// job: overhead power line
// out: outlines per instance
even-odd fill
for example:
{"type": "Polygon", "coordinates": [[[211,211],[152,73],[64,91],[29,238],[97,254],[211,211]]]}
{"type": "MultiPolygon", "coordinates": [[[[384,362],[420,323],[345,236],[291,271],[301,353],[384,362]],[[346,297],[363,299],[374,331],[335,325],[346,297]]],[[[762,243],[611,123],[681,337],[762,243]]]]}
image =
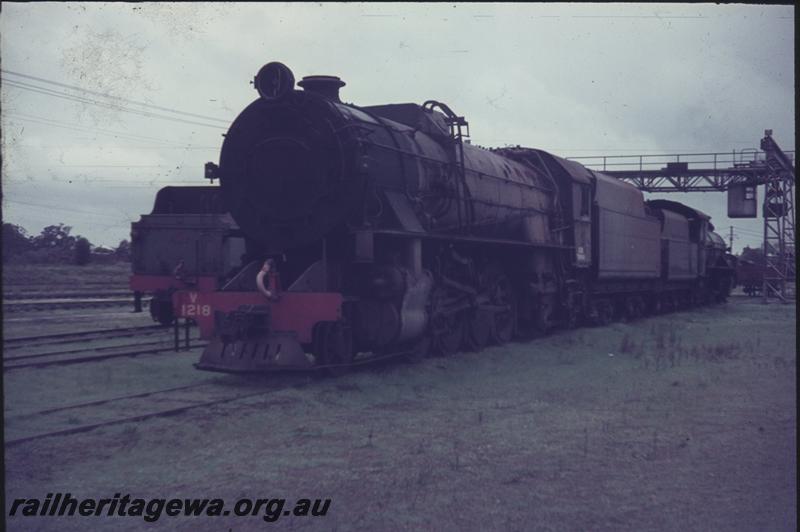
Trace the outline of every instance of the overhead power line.
{"type": "Polygon", "coordinates": [[[7,116],[13,120],[23,120],[29,122],[72,130],[81,132],[92,133],[98,133],[124,139],[145,142],[157,142],[175,145],[179,143],[165,139],[144,136],[131,133],[108,130],[67,122],[55,120],[43,117],[18,113],[8,113],[7,116]]]}
{"type": "Polygon", "coordinates": [[[65,186],[70,185],[77,186],[98,183],[103,183],[103,188],[112,188],[118,185],[129,185],[137,187],[144,187],[148,188],[152,187],[180,185],[189,185],[189,186],[202,184],[208,186],[201,182],[203,178],[193,179],[181,179],[161,180],[168,179],[168,176],[145,177],[139,180],[133,180],[129,178],[118,178],[103,176],[91,176],[81,175],[74,177],[62,177],[57,180],[52,179],[28,178],[18,178],[4,177],[3,183],[24,184],[39,184],[46,183],[52,185],[61,185],[65,186]]]}
{"type": "MultiPolygon", "coordinates": [[[[219,146],[181,146],[155,145],[148,146],[128,144],[106,144],[108,145],[93,144],[92,146],[96,148],[134,148],[138,150],[149,149],[166,150],[170,149],[175,150],[219,150],[219,146]]],[[[85,147],[85,145],[68,144],[60,145],[55,145],[51,144],[45,145],[18,143],[14,142],[14,148],[58,149],[67,149],[75,147],[85,147]]]]}
{"type": "Polygon", "coordinates": [[[187,112],[143,102],[128,99],[88,89],[43,78],[4,69],[0,69],[2,73],[45,83],[57,86],[79,91],[101,97],[159,110],[182,115],[187,116],[220,122],[224,124],[229,124],[230,120],[195,113],[187,112]]]}
{"type": "Polygon", "coordinates": [[[755,236],[763,236],[763,231],[753,230],[755,229],[744,228],[736,226],[731,226],[738,232],[746,234],[744,235],[755,236]]]}
{"type": "Polygon", "coordinates": [[[65,208],[60,206],[46,205],[4,198],[3,201],[6,202],[23,205],[34,207],[45,208],[52,210],[77,213],[92,216],[97,216],[111,218],[119,220],[125,216],[114,215],[92,211],[81,210],[65,208]]]}
{"type": "Polygon", "coordinates": [[[55,164],[41,164],[29,165],[29,167],[64,168],[130,168],[134,169],[145,168],[174,168],[175,164],[148,164],[128,163],[106,164],[64,164],[59,163],[55,164]]]}
{"type": "Polygon", "coordinates": [[[94,100],[84,97],[70,94],[43,87],[38,86],[23,82],[8,80],[4,84],[15,88],[71,101],[88,104],[117,111],[121,111],[142,116],[167,120],[175,122],[201,126],[225,130],[224,126],[200,122],[164,115],[129,108],[116,104],[94,100]]]}

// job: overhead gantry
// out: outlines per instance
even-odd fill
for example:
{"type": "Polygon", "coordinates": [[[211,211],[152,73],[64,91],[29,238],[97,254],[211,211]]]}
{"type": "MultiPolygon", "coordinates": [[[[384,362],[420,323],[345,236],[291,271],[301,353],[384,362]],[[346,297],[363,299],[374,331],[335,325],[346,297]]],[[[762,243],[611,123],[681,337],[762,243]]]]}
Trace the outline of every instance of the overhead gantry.
{"type": "Polygon", "coordinates": [[[758,187],[763,187],[762,215],[764,219],[763,232],[763,249],[766,267],[762,291],[765,301],[772,296],[786,302],[795,298],[795,218],[793,189],[795,184],[794,151],[784,152],[773,139],[771,130],[766,130],[760,144],[761,150],[746,150],[726,152],[685,154],[577,157],[570,158],[593,170],[600,171],[632,184],[644,192],[703,192],[716,191],[728,193],[728,216],[732,218],[757,218],[758,187]]]}

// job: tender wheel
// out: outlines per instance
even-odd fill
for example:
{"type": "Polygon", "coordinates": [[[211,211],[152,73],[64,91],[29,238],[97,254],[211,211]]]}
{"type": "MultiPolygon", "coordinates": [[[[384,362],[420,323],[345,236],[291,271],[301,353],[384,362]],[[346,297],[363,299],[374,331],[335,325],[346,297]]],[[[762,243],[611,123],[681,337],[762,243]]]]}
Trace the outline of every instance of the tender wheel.
{"type": "Polygon", "coordinates": [[[462,311],[453,311],[448,308],[449,299],[447,292],[444,288],[436,287],[432,293],[431,318],[432,345],[434,352],[440,355],[448,356],[456,353],[461,345],[464,334],[464,320],[462,311]]]}
{"type": "Polygon", "coordinates": [[[676,299],[674,295],[670,293],[664,295],[664,299],[663,302],[662,307],[666,313],[670,313],[676,310],[676,299]]]}
{"type": "Polygon", "coordinates": [[[637,296],[632,296],[625,299],[624,306],[625,317],[626,321],[634,321],[642,317],[645,309],[643,300],[637,296]]]}
{"type": "Polygon", "coordinates": [[[701,305],[702,301],[701,300],[701,296],[703,289],[702,287],[698,287],[691,291],[689,295],[689,306],[693,308],[701,305]]]}
{"type": "Polygon", "coordinates": [[[640,296],[636,298],[637,308],[637,312],[640,318],[648,316],[650,312],[649,306],[645,300],[645,298],[640,296]]]}
{"type": "Polygon", "coordinates": [[[637,317],[637,312],[635,298],[633,297],[626,297],[622,300],[621,309],[621,313],[625,322],[629,322],[634,321],[637,317]]]}
{"type": "Polygon", "coordinates": [[[164,326],[169,326],[174,322],[175,318],[170,294],[162,292],[158,292],[152,297],[149,303],[149,308],[152,319],[164,326]]]}
{"type": "Polygon", "coordinates": [[[661,298],[657,295],[652,298],[650,305],[650,313],[656,315],[663,313],[661,298]]]}
{"type": "Polygon", "coordinates": [[[598,316],[597,321],[600,326],[604,326],[608,325],[613,322],[614,314],[614,308],[612,302],[607,300],[602,300],[597,302],[598,316]]]}

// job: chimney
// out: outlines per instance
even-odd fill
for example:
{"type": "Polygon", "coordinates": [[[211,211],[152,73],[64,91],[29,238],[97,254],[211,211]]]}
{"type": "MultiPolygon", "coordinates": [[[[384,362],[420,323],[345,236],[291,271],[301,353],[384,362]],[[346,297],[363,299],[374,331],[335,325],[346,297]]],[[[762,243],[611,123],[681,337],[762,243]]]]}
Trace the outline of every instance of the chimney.
{"type": "Polygon", "coordinates": [[[312,76],[306,76],[297,84],[306,91],[318,94],[333,101],[341,103],[339,96],[339,89],[346,85],[339,77],[323,75],[316,75],[312,76]]]}

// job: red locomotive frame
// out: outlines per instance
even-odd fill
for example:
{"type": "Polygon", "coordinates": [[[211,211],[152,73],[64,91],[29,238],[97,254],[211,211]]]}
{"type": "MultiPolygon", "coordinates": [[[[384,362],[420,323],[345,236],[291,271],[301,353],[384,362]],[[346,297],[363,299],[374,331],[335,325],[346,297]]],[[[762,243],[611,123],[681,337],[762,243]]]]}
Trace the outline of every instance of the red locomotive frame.
{"type": "Polygon", "coordinates": [[[178,290],[171,296],[176,317],[197,322],[201,338],[212,340],[197,365],[199,369],[226,371],[248,371],[280,367],[286,369],[307,369],[314,365],[313,359],[309,359],[305,354],[308,347],[313,345],[320,324],[338,323],[342,318],[343,294],[336,292],[285,292],[281,290],[279,276],[274,272],[268,276],[269,297],[260,291],[222,291],[178,290]],[[232,325],[234,330],[225,331],[225,324],[229,323],[232,316],[236,319],[241,317],[248,318],[232,325]],[[250,331],[258,331],[258,335],[250,336],[250,331]]]}

